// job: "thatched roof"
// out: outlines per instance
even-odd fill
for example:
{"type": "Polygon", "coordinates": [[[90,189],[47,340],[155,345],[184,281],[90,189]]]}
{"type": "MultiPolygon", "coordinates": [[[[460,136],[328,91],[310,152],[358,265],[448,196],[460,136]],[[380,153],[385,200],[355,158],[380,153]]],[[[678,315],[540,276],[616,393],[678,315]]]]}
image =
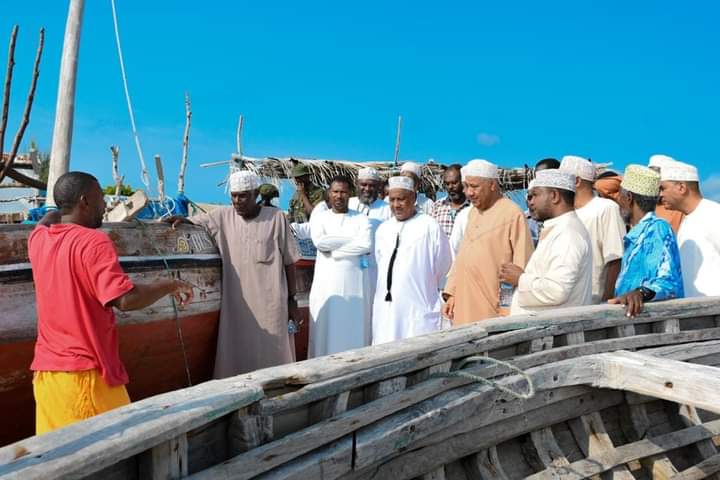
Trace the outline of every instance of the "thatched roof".
{"type": "MultiPolygon", "coordinates": [[[[391,162],[358,162],[339,160],[310,159],[293,157],[267,157],[261,158],[233,155],[229,162],[220,162],[209,165],[227,164],[231,162],[238,168],[251,170],[266,178],[277,179],[290,178],[290,173],[293,167],[299,163],[307,165],[311,173],[312,182],[317,185],[328,186],[332,178],[337,175],[344,175],[356,180],[358,170],[365,167],[371,167],[377,169],[384,178],[397,174],[402,161],[397,167],[391,162]]],[[[510,169],[500,168],[500,184],[505,191],[524,190],[533,176],[533,169],[526,166],[510,169]]],[[[448,166],[432,162],[424,163],[417,162],[422,165],[422,190],[426,192],[434,192],[442,190],[442,174],[448,166]]]]}

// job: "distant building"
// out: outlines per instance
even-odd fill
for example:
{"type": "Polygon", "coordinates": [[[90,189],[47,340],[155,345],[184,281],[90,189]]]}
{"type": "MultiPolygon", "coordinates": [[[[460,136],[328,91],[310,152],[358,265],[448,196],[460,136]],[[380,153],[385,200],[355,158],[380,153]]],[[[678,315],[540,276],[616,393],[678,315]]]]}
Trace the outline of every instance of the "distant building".
{"type": "MultiPolygon", "coordinates": [[[[40,197],[41,192],[37,189],[28,187],[20,184],[11,178],[7,177],[0,182],[0,223],[19,223],[25,220],[30,209],[39,206],[45,198],[40,197]]],[[[12,167],[27,176],[35,179],[39,178],[40,168],[40,163],[37,150],[31,149],[30,153],[17,155],[12,167]]],[[[9,153],[2,153],[3,164],[9,157],[9,153]]]]}

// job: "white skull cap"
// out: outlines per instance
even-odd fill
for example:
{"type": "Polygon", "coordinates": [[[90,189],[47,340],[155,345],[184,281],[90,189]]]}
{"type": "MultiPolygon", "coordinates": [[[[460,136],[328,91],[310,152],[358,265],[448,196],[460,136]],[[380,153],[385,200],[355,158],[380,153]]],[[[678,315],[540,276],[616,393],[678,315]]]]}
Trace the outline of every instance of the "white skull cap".
{"type": "Polygon", "coordinates": [[[461,168],[461,174],[463,181],[468,177],[479,177],[493,179],[499,178],[498,169],[496,165],[484,159],[474,159],[467,162],[469,163],[461,168]]]}
{"type": "Polygon", "coordinates": [[[575,192],[575,182],[576,178],[574,174],[556,169],[546,169],[537,172],[534,180],[530,182],[528,189],[529,190],[536,187],[544,187],[561,189],[575,192]]]}
{"type": "Polygon", "coordinates": [[[360,180],[372,180],[379,181],[380,177],[379,172],[374,168],[368,167],[364,167],[366,168],[361,168],[358,172],[357,178],[360,180]]]}
{"type": "Polygon", "coordinates": [[[684,181],[699,182],[699,174],[696,167],[682,162],[677,161],[661,168],[661,181],[684,181]]]}
{"type": "Polygon", "coordinates": [[[230,191],[235,193],[256,190],[258,187],[258,176],[253,172],[246,170],[240,170],[231,174],[228,182],[230,191]]]}
{"type": "Polygon", "coordinates": [[[403,189],[408,190],[413,192],[415,191],[414,187],[414,183],[412,179],[408,177],[404,176],[395,176],[388,179],[388,186],[389,190],[396,189],[403,189]]]}
{"type": "Polygon", "coordinates": [[[594,181],[596,176],[596,170],[592,162],[582,157],[569,155],[563,157],[560,167],[560,170],[566,172],[574,174],[575,176],[588,181],[594,181]]]}
{"type": "Polygon", "coordinates": [[[414,174],[419,177],[421,176],[421,166],[414,162],[408,161],[404,163],[403,163],[400,169],[401,172],[409,172],[414,174]]]}

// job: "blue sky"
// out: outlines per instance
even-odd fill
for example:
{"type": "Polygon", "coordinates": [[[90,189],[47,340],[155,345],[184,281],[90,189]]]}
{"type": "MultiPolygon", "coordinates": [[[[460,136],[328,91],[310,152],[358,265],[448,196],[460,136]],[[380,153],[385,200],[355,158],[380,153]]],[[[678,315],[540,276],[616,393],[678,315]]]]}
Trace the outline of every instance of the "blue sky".
{"type": "MultiPolygon", "coordinates": [[[[720,105],[720,3],[671,1],[453,2],[276,2],[160,0],[146,1],[117,0],[126,66],[144,153],[149,161],[156,152],[163,157],[167,176],[174,180],[180,159],[184,116],[183,94],[188,91],[194,104],[187,192],[195,201],[223,201],[226,195],[215,185],[226,174],[223,168],[201,169],[198,164],[227,159],[234,150],[237,115],[245,114],[244,153],[255,156],[287,155],[358,160],[392,159],[397,114],[404,118],[401,158],[453,163],[481,157],[505,166],[531,164],[541,157],[580,154],[621,168],[628,163],[644,163],[652,153],[665,153],[698,166],[709,195],[720,196],[720,166],[716,160],[720,105]]],[[[110,144],[121,147],[121,170],[133,187],[140,185],[139,161],[133,145],[114,41],[110,0],[87,0],[80,55],[72,168],[90,171],[108,185],[111,181],[110,144]]],[[[67,1],[4,0],[0,20],[0,64],[5,68],[7,40],[13,24],[20,24],[9,134],[13,135],[23,108],[40,25],[47,27],[46,46],[36,101],[26,139],[35,139],[45,151],[50,148],[67,1]]]]}

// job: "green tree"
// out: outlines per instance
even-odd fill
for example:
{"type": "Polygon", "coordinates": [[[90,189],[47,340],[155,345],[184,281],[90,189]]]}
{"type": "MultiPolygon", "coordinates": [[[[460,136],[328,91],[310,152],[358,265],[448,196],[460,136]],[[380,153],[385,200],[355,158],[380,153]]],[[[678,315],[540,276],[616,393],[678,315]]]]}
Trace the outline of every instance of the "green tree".
{"type": "MultiPolygon", "coordinates": [[[[133,194],[134,192],[133,188],[130,185],[122,184],[120,190],[120,195],[129,196],[133,194]]],[[[115,195],[115,191],[116,189],[115,185],[109,185],[103,188],[103,192],[107,195],[115,195]]]]}

